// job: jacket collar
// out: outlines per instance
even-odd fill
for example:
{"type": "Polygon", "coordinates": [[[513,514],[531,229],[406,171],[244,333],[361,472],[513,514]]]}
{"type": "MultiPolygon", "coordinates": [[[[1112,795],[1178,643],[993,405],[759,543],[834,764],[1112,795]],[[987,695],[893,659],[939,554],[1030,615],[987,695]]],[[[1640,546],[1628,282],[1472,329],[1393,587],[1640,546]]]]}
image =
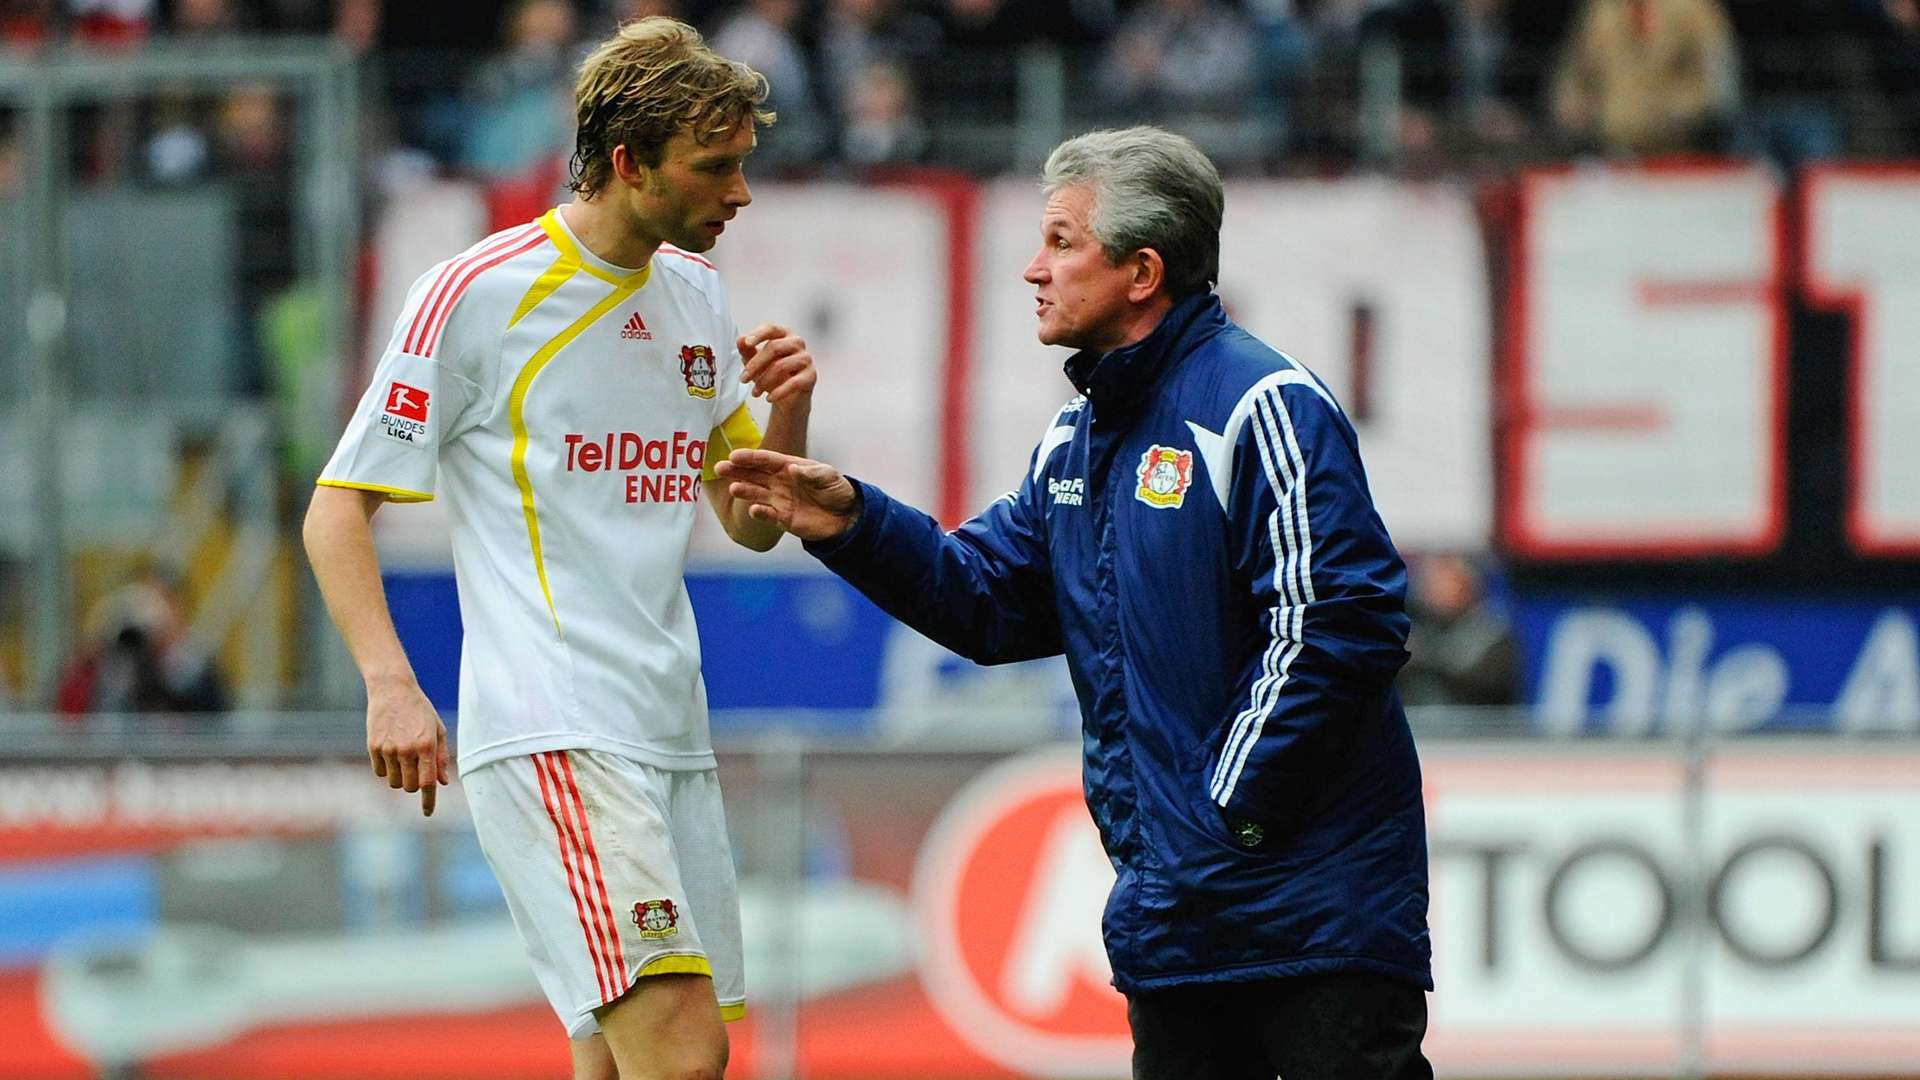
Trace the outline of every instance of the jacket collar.
{"type": "Polygon", "coordinates": [[[1103,354],[1086,349],[1068,358],[1063,369],[1072,383],[1091,402],[1095,423],[1126,423],[1139,414],[1161,375],[1202,340],[1225,327],[1228,319],[1216,294],[1206,290],[1184,298],[1175,304],[1143,340],[1103,354]]]}

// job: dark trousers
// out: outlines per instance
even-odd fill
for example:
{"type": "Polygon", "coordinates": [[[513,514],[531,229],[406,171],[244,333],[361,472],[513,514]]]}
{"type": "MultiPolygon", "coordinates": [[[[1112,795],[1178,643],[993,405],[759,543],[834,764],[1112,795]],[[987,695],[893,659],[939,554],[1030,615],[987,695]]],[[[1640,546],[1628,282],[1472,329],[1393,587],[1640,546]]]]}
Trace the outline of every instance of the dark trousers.
{"type": "Polygon", "coordinates": [[[1296,977],[1269,981],[1186,986],[1129,995],[1128,1013],[1135,1044],[1132,1075],[1135,1080],[1278,1080],[1432,1080],[1433,1071],[1420,1050],[1427,1023],[1425,994],[1415,985],[1372,974],[1356,973],[1296,977]]]}

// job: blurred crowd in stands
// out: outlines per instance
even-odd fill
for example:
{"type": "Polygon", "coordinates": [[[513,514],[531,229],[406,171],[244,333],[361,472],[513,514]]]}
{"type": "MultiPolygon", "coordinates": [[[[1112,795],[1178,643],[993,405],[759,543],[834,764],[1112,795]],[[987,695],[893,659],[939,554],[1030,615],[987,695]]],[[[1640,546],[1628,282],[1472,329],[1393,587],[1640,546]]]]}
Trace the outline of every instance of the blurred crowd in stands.
{"type": "MultiPolygon", "coordinates": [[[[1092,126],[1151,120],[1193,133],[1233,173],[1312,176],[1367,168],[1412,176],[1497,173],[1528,162],[1578,157],[1751,156],[1788,164],[1843,155],[1872,158],[1920,156],[1920,0],[460,0],[0,0],[0,59],[19,61],[71,43],[99,51],[240,48],[258,38],[325,38],[360,60],[366,175],[373,193],[428,175],[452,175],[555,194],[571,144],[571,75],[584,50],[624,19],[671,13],[699,25],[721,51],[766,73],[780,121],[762,135],[755,178],[843,177],[927,167],[990,173],[1032,169],[1034,145],[1092,126]]],[[[165,188],[225,182],[240,208],[239,300],[251,321],[290,286],[298,103],[264,82],[76,108],[66,143],[73,182],[165,188]]],[[[218,709],[226,698],[215,670],[183,631],[175,582],[146,573],[99,603],[58,692],[63,710],[218,709]]],[[[1413,560],[1414,661],[1402,683],[1413,703],[1500,704],[1516,700],[1517,661],[1495,570],[1466,555],[1436,554],[1413,560]]],[[[22,181],[17,114],[0,102],[0,198],[22,181]]],[[[257,357],[243,364],[237,393],[258,394],[266,379],[257,357]]]]}
{"type": "MultiPolygon", "coordinates": [[[[1036,90],[1071,128],[1135,118],[1194,124],[1212,132],[1210,148],[1237,171],[1308,172],[1372,165],[1420,171],[1588,154],[1645,156],[1690,153],[1765,155],[1788,163],[1846,153],[1879,157],[1920,151],[1920,0],[463,0],[0,0],[0,42],[17,54],[65,40],[125,50],[160,41],[212,43],[247,35],[325,34],[365,58],[379,158],[388,168],[454,170],[487,178],[516,177],[570,149],[570,74],[584,47],[621,20],[665,12],[699,24],[721,49],[768,74],[780,123],[765,136],[757,165],[763,176],[927,163],[990,170],[1014,167],[1001,145],[958,136],[1030,117],[1036,90]],[[1055,58],[1056,83],[1034,77],[1033,55],[1055,58]]],[[[166,101],[94,139],[83,172],[134,170],[163,183],[258,170],[279,151],[274,99],[245,89],[220,102],[166,101]]]]}

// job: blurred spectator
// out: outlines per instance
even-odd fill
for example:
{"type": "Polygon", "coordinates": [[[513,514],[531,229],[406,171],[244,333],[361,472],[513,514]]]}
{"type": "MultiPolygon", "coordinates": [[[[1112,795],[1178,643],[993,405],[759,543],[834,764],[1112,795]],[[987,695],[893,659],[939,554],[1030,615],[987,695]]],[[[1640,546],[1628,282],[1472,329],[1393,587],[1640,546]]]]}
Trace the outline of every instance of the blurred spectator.
{"type": "Polygon", "coordinates": [[[144,570],[96,604],[86,620],[83,645],[63,673],[56,694],[57,708],[67,714],[110,712],[215,712],[227,709],[228,692],[210,657],[191,641],[176,578],[154,570],[144,570]]]}
{"type": "Polygon", "coordinates": [[[11,50],[31,50],[46,44],[53,36],[56,23],[55,0],[0,0],[0,44],[11,50]]]}
{"type": "Polygon", "coordinates": [[[149,182],[167,186],[187,184],[203,180],[211,168],[211,144],[192,99],[175,93],[157,97],[152,106],[150,124],[152,130],[143,147],[142,173],[149,182]]]}
{"type": "Polygon", "coordinates": [[[1739,100],[1736,50],[1729,23],[1717,0],[1589,0],[1569,36],[1552,92],[1552,113],[1559,128],[1576,146],[1620,154],[1651,155],[1721,150],[1725,146],[1728,127],[1739,100]]]}
{"type": "Polygon", "coordinates": [[[468,87],[466,133],[460,156],[463,165],[495,178],[517,175],[540,162],[570,150],[574,122],[572,87],[577,58],[575,13],[567,0],[519,0],[506,14],[504,49],[478,71],[468,87]]]}
{"type": "Polygon", "coordinates": [[[1745,92],[1739,133],[1742,150],[1763,154],[1791,168],[1805,161],[1839,156],[1845,145],[1845,122],[1841,110],[1849,104],[1857,105],[1871,93],[1862,59],[1847,40],[1847,13],[1829,0],[1726,0],[1729,19],[1741,47],[1741,84],[1745,92]]]}
{"type": "Polygon", "coordinates": [[[1505,0],[1391,0],[1366,15],[1360,35],[1370,43],[1391,47],[1399,70],[1399,129],[1391,134],[1404,165],[1415,170],[1454,158],[1469,150],[1511,151],[1521,142],[1525,128],[1521,112],[1510,100],[1505,0]]]}
{"type": "Polygon", "coordinates": [[[1109,45],[1102,66],[1103,87],[1111,104],[1138,117],[1176,118],[1183,114],[1219,112],[1230,106],[1242,106],[1255,83],[1255,28],[1234,8],[1220,0],[1150,0],[1127,17],[1109,45]]]}
{"type": "Polygon", "coordinates": [[[612,27],[647,17],[658,15],[684,19],[685,14],[678,0],[610,0],[607,6],[610,17],[605,21],[612,27]]]}
{"type": "Polygon", "coordinates": [[[777,122],[761,132],[753,163],[760,170],[775,171],[817,159],[825,148],[825,124],[806,54],[797,36],[802,0],[750,0],[715,33],[711,45],[720,55],[748,64],[767,78],[770,87],[768,106],[777,114],[777,122]]]}
{"type": "Polygon", "coordinates": [[[1290,113],[1300,80],[1310,64],[1312,44],[1294,0],[1248,0],[1246,9],[1256,29],[1258,88],[1268,107],[1290,113]]]}
{"type": "Polygon", "coordinates": [[[903,0],[830,0],[818,45],[824,97],[844,123],[870,68],[879,63],[896,64],[903,72],[922,74],[936,61],[943,42],[941,26],[929,16],[907,7],[903,0]]]}
{"type": "Polygon", "coordinates": [[[903,68],[888,62],[874,62],[863,71],[857,81],[844,118],[841,141],[842,158],[851,165],[868,166],[921,162],[930,143],[927,128],[918,115],[913,88],[903,68]]]}
{"type": "Polygon", "coordinates": [[[71,33],[75,39],[91,45],[122,46],[144,41],[155,21],[152,0],[68,0],[71,33]]]}
{"type": "Polygon", "coordinates": [[[172,0],[170,15],[166,21],[167,35],[175,40],[205,42],[236,35],[252,27],[235,0],[172,0]]]}
{"type": "Polygon", "coordinates": [[[1920,0],[1851,0],[1855,6],[1855,17],[1863,26],[1865,39],[1872,51],[1874,71],[1881,88],[1897,117],[1901,144],[1888,148],[1899,152],[1912,153],[1920,150],[1920,0]]]}
{"type": "Polygon", "coordinates": [[[294,275],[293,214],[294,192],[287,128],[274,87],[264,84],[242,84],[222,99],[215,118],[210,177],[223,181],[237,204],[240,250],[237,263],[238,289],[248,330],[239,337],[241,358],[235,390],[255,396],[268,388],[254,327],[265,304],[292,283],[294,275]]]}
{"type": "Polygon", "coordinates": [[[1487,600],[1481,579],[1469,559],[1456,553],[1430,555],[1411,560],[1409,605],[1412,627],[1407,647],[1412,657],[1400,673],[1398,685],[1406,704],[1441,704],[1482,706],[1514,705],[1518,700],[1518,663],[1516,646],[1508,619],[1487,600]]]}

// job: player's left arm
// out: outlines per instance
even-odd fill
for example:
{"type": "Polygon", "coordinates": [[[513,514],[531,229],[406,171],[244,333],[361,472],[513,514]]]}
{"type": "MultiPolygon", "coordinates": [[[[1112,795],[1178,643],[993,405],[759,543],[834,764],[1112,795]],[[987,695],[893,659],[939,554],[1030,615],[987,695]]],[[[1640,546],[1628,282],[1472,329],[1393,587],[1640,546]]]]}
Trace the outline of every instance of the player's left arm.
{"type": "Polygon", "coordinates": [[[730,539],[755,551],[769,551],[785,533],[776,525],[750,516],[747,503],[732,499],[728,483],[715,477],[710,467],[736,449],[758,447],[797,457],[805,457],[812,396],[816,381],[814,362],[804,340],[781,325],[763,324],[735,340],[742,367],[740,381],[750,386],[750,396],[765,396],[771,406],[765,433],[759,430],[744,404],[712,431],[709,439],[703,481],[706,496],[730,539]]]}

